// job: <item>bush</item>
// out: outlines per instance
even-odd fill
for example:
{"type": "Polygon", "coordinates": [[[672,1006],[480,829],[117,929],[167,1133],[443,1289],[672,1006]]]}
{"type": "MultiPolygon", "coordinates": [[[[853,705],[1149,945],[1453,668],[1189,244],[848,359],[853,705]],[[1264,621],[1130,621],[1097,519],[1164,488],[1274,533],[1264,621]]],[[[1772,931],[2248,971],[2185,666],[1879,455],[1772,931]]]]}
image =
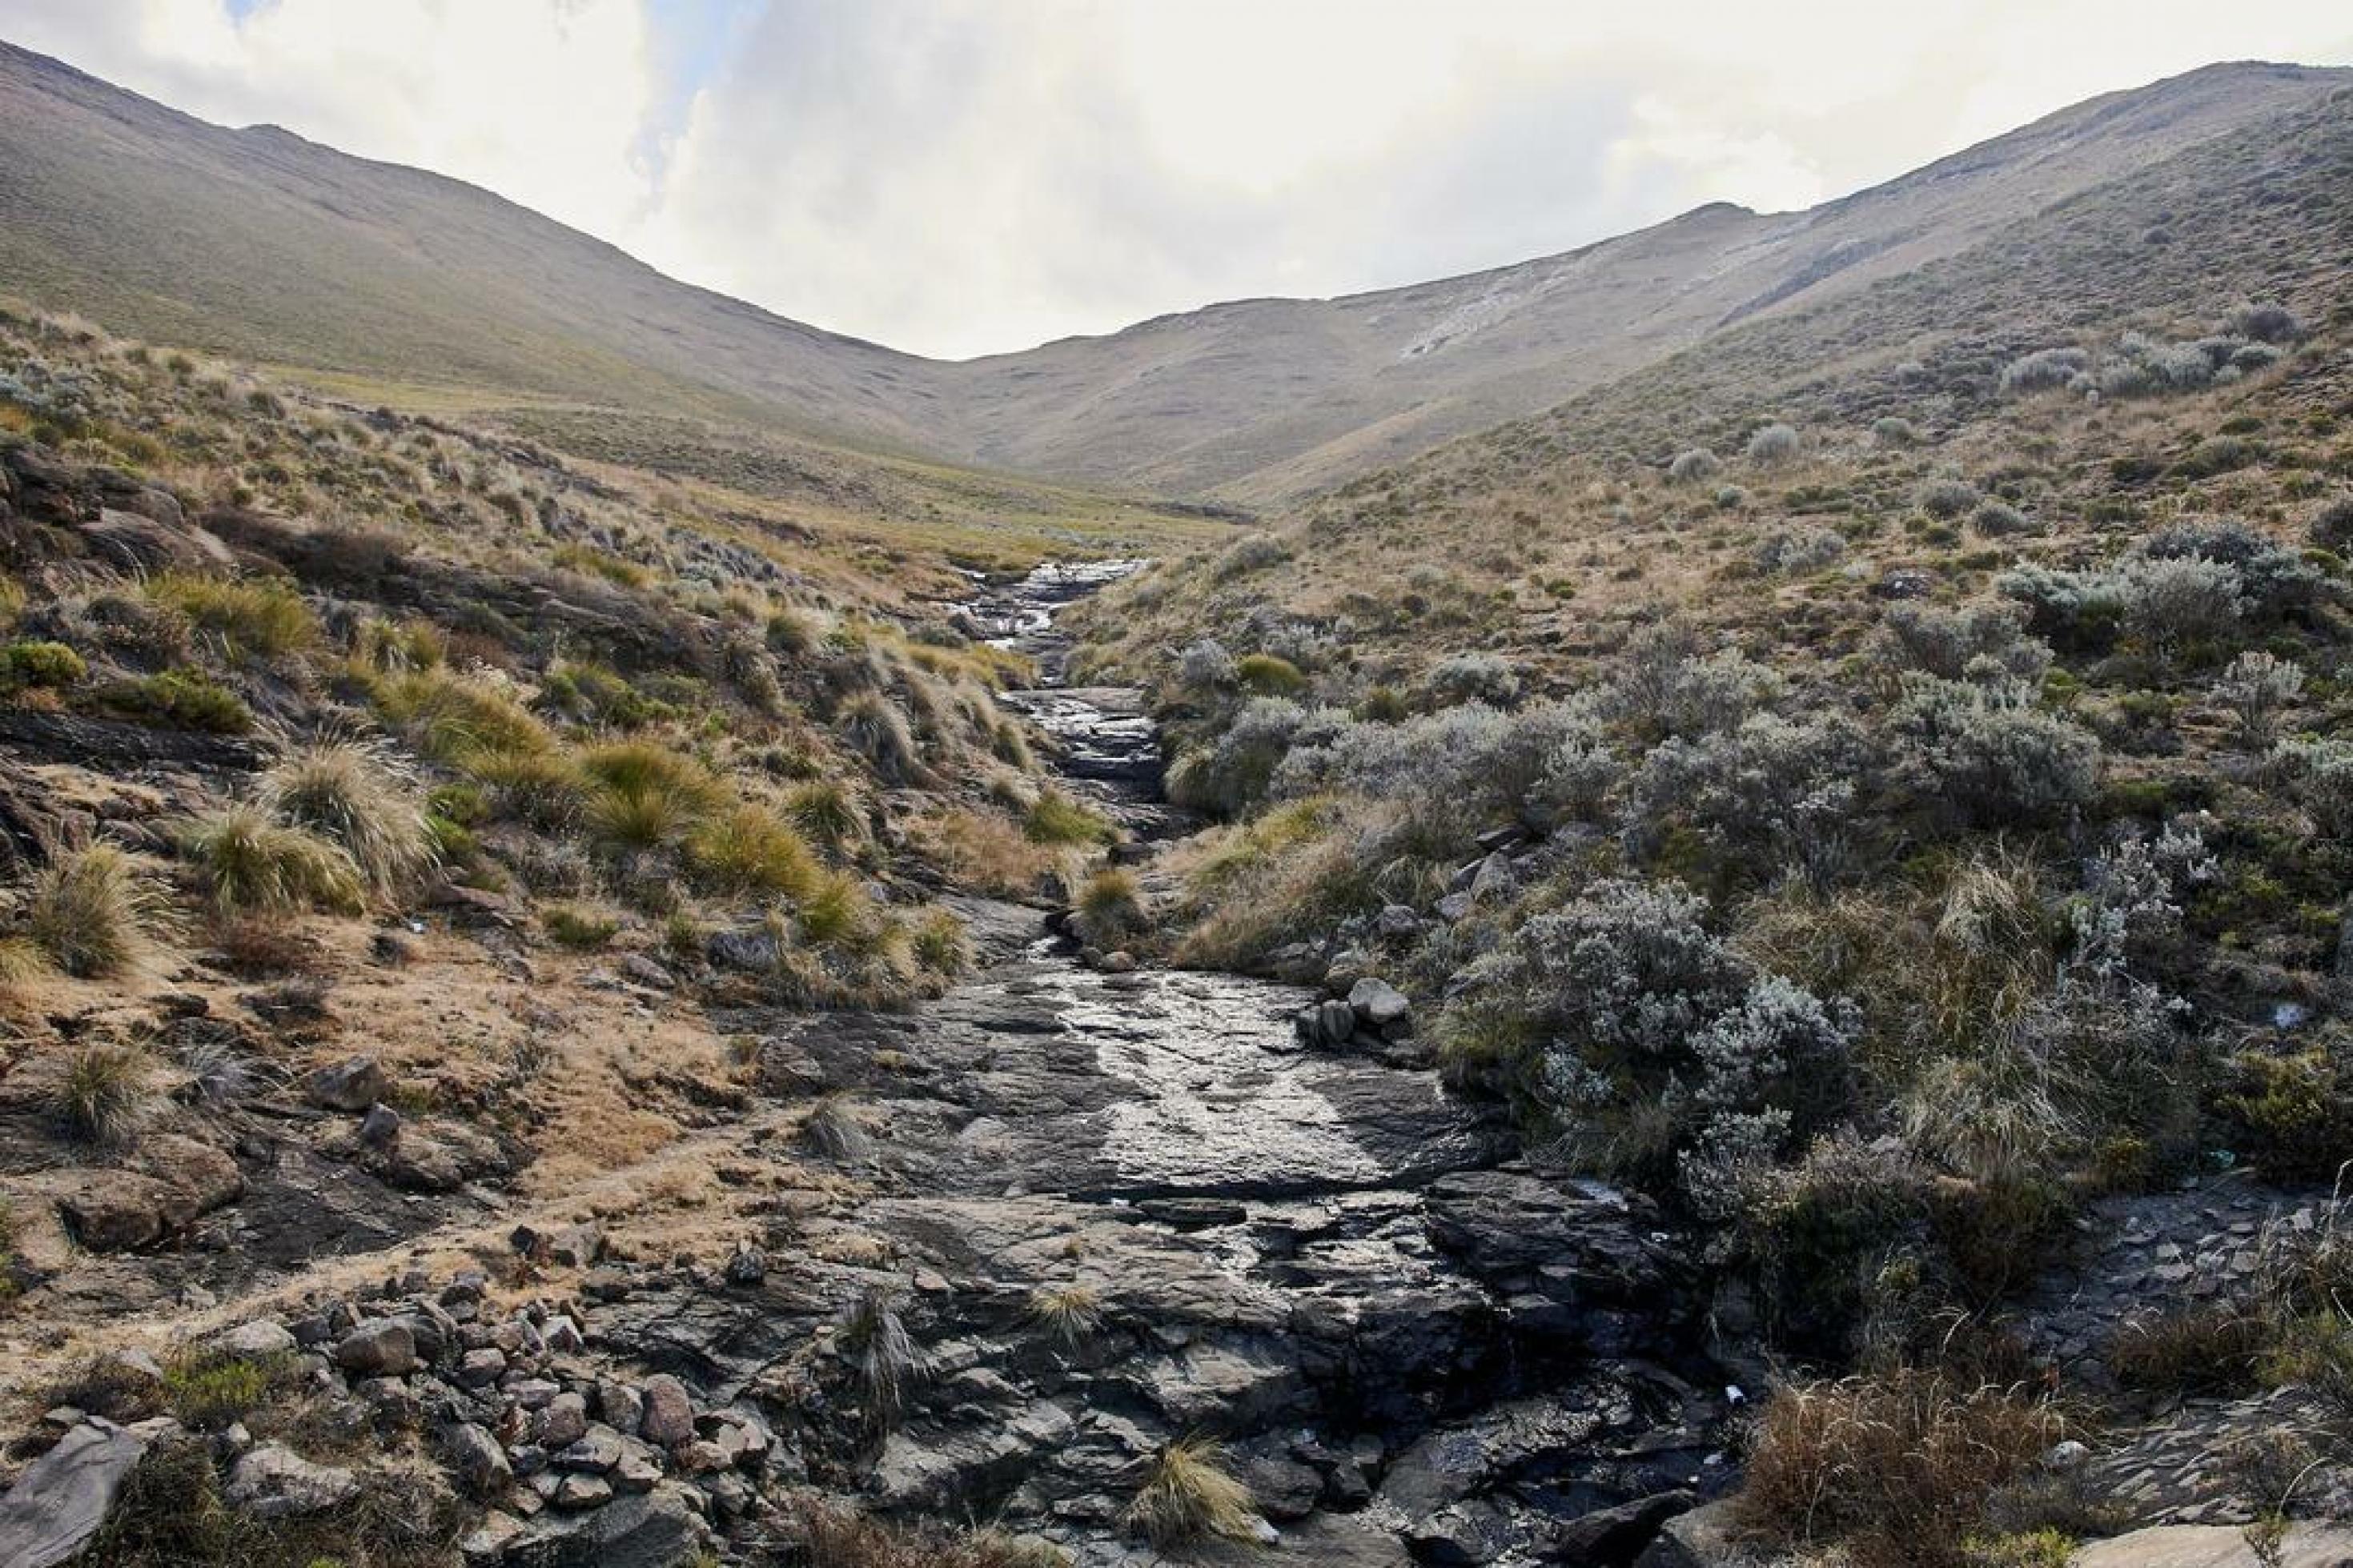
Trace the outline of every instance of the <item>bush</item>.
{"type": "Polygon", "coordinates": [[[2004,368],[1999,380],[2001,392],[2022,395],[2069,386],[2089,368],[2089,355],[2080,348],[2060,347],[2039,350],[2010,361],[2004,368]]]}
{"type": "Polygon", "coordinates": [[[2316,545],[2341,553],[2353,550],[2353,492],[2333,498],[2316,510],[2307,526],[2309,537],[2316,545]]]}
{"type": "Polygon", "coordinates": [[[1271,535],[1261,533],[1249,535],[1237,541],[1219,555],[1212,571],[1214,580],[1221,583],[1282,563],[1291,559],[1291,551],[1282,541],[1271,535]]]}
{"type": "Polygon", "coordinates": [[[1876,658],[1899,669],[1915,669],[1944,680],[2010,680],[2030,688],[2038,687],[2051,662],[2051,649],[2024,632],[2024,615],[2010,604],[1982,603],[1950,610],[1915,603],[1900,603],[1886,609],[1871,646],[1876,658]]]}
{"type": "Polygon", "coordinates": [[[1516,701],[1521,687],[1520,678],[1508,660],[1494,653],[1468,652],[1447,657],[1431,668],[1427,680],[1431,697],[1439,704],[1482,703],[1492,708],[1507,709],[1516,701]]]}
{"type": "Polygon", "coordinates": [[[2113,643],[2125,619],[2125,596],[2119,583],[2109,574],[2073,572],[2030,565],[2006,572],[1995,580],[1996,593],[2025,608],[2028,627],[2063,650],[2086,654],[2105,652],[2113,643]]]}
{"type": "Polygon", "coordinates": [[[1758,547],[1755,557],[1759,569],[1767,573],[1804,574],[1821,570],[1836,563],[1846,552],[1846,540],[1833,530],[1818,527],[1801,527],[1776,530],[1758,547]]]}
{"type": "Polygon", "coordinates": [[[416,780],[380,748],[355,741],[318,743],[279,762],[262,776],[257,798],[261,807],[285,825],[309,831],[343,849],[369,886],[380,893],[396,891],[432,868],[438,850],[417,794],[416,780]]]}
{"type": "Polygon", "coordinates": [[[1157,1457],[1143,1487],[1128,1508],[1129,1522],[1163,1551],[1212,1539],[1255,1542],[1262,1526],[1248,1489],[1229,1473],[1219,1447],[1206,1439],[1189,1438],[1169,1444],[1157,1457]]]}
{"type": "Polygon", "coordinates": [[[2240,574],[2229,565],[2198,557],[2133,560],[2124,564],[2119,580],[2126,627],[2164,656],[2177,653],[2187,646],[2211,642],[2227,636],[2237,624],[2243,607],[2240,574]]]}
{"type": "Polygon", "coordinates": [[[2231,334],[2266,344],[2282,345],[2295,342],[2305,335],[2305,329],[2296,316],[2284,305],[2269,301],[2249,303],[2234,308],[2226,319],[2225,329],[2231,334]]]}
{"type": "Polygon", "coordinates": [[[1250,700],[1212,746],[1183,754],[1169,771],[1166,788],[1176,804],[1230,816],[1263,797],[1306,713],[1297,704],[1282,699],[1260,697],[1250,700]]]}
{"type": "Polygon", "coordinates": [[[1915,504],[1930,516],[1942,521],[1951,521],[1966,515],[1979,503],[1981,497],[1977,489],[1965,480],[1947,477],[1925,481],[1915,492],[1915,504]]]}
{"type": "Polygon", "coordinates": [[[1936,1373],[1906,1370],[1871,1379],[1855,1378],[1786,1389],[1767,1404],[1751,1447],[1738,1507],[1751,1527],[1781,1542],[1811,1546],[1841,1543],[1866,1568],[1957,1568],[1966,1562],[1963,1542],[1975,1530],[1994,1490],[2028,1471],[2066,1432],[2054,1411],[2010,1389],[1965,1384],[1936,1373]]]}
{"type": "Polygon", "coordinates": [[[1307,677],[1290,660],[1270,653],[1253,653],[1238,659],[1234,666],[1234,678],[1242,689],[1257,697],[1289,698],[1302,694],[1308,687],[1307,677]]]}
{"type": "Polygon", "coordinates": [[[1188,689],[1198,691],[1217,691],[1229,689],[1237,682],[1235,661],[1222,645],[1212,639],[1206,639],[1188,645],[1180,655],[1178,665],[1180,683],[1188,689]]]}
{"type": "Polygon", "coordinates": [[[1693,484],[1713,479],[1721,470],[1721,462],[1712,451],[1703,447],[1690,449],[1677,455],[1670,463],[1666,473],[1670,481],[1676,484],[1693,484]]]}
{"type": "Polygon", "coordinates": [[[1732,729],[1779,693],[1781,683],[1776,673],[1730,648],[1703,657],[1694,630],[1676,622],[1643,627],[1630,638],[1615,662],[1599,700],[1600,713],[1625,721],[1648,738],[1688,737],[1732,729]]]}
{"type": "Polygon", "coordinates": [[[143,958],[169,925],[168,906],[159,887],[136,870],[130,858],[112,846],[98,845],[50,865],[36,879],[29,900],[26,933],[58,968],[79,978],[95,979],[117,976],[143,958]]]}
{"type": "Polygon", "coordinates": [[[364,879],[353,858],[340,847],[301,828],[280,825],[255,805],[230,805],[184,825],[178,836],[182,854],[192,862],[215,909],[221,914],[284,915],[316,905],[351,913],[361,907],[364,879]]]}
{"type": "Polygon", "coordinates": [[[2221,1100],[2221,1107],[2238,1130],[2233,1142],[2267,1178],[2280,1184],[2336,1182],[2353,1155],[2353,1051],[2334,1033],[2319,1045],[2281,1055],[2251,1050],[2232,1063],[2232,1086],[2221,1100]]]}
{"type": "Polygon", "coordinates": [[[2210,524],[2172,524],[2151,534],[2137,544],[2125,563],[2127,572],[2137,563],[2197,561],[2224,566],[2235,575],[2245,613],[2260,620],[2277,621],[2297,617],[2310,609],[2327,588],[2327,581],[2316,567],[2257,531],[2237,521],[2227,521],[2210,524]]]}
{"type": "Polygon", "coordinates": [[[1710,1209],[1729,1212],[1728,1259],[1752,1285],[1765,1328],[1774,1344],[1809,1357],[1847,1358],[1879,1294],[1881,1275],[1915,1241],[1927,1212],[1928,1177],[1909,1156],[1847,1135],[1821,1139],[1792,1167],[1764,1166],[1720,1172],[1710,1209]]]}
{"type": "Polygon", "coordinates": [[[1750,437],[1746,450],[1747,460],[1761,466],[1775,466],[1788,461],[1799,456],[1801,443],[1798,432],[1786,423],[1774,422],[1759,427],[1750,437]]]}
{"type": "Polygon", "coordinates": [[[145,589],[152,601],[175,610],[195,626],[218,637],[233,657],[276,658],[308,647],[318,639],[318,625],[292,584],[269,578],[233,580],[173,573],[152,579],[145,589]]]}
{"type": "Polygon", "coordinates": [[[1944,681],[1920,680],[1890,716],[1890,728],[1900,740],[1921,787],[1972,826],[1991,826],[2047,821],[2090,802],[2096,792],[2102,754],[2096,738],[2065,721],[1996,690],[1944,681]]]}
{"type": "Polygon", "coordinates": [[[2239,654],[2216,684],[2215,699],[2236,716],[2241,741],[2251,749],[2266,748],[2273,739],[2277,710],[2301,692],[2305,675],[2299,665],[2260,650],[2249,650],[2239,654]]]}
{"type": "Polygon", "coordinates": [[[1872,760],[1865,738],[1852,722],[1836,715],[1794,722],[1771,713],[1757,713],[1732,731],[1690,739],[1670,739],[1652,751],[1628,783],[1626,811],[1638,837],[1653,844],[1668,824],[1681,822],[1695,829],[1727,864],[1758,869],[1798,868],[1820,875],[1832,871],[1842,857],[1844,824],[1851,818],[1858,794],[1867,790],[1872,760]]]}
{"type": "Polygon", "coordinates": [[[19,640],[0,647],[0,691],[29,688],[56,689],[77,683],[87,676],[87,664],[76,650],[64,644],[52,641],[19,640]]]}
{"type": "Polygon", "coordinates": [[[1998,500],[1989,499],[1980,502],[1969,515],[1969,526],[1977,533],[1987,538],[2004,538],[2041,531],[2039,525],[2018,508],[1998,500]]]}
{"type": "Polygon", "coordinates": [[[132,1141],[158,1101],[153,1085],[155,1064],[146,1051],[136,1045],[116,1042],[99,1042],[77,1047],[68,1060],[66,1072],[52,1091],[52,1105],[61,1120],[78,1136],[102,1145],[121,1145],[132,1141]]]}
{"type": "Polygon", "coordinates": [[[239,697],[199,671],[171,669],[153,675],[111,682],[93,694],[92,702],[100,710],[144,723],[224,734],[242,734],[254,728],[253,715],[239,697]]]}
{"type": "Polygon", "coordinates": [[[1502,816],[1517,816],[1531,807],[1552,809],[1594,805],[1618,772],[1596,719],[1583,704],[1547,702],[1508,716],[1474,701],[1394,724],[1361,723],[1327,710],[1302,721],[1271,784],[1275,794],[1293,798],[1330,792],[1402,805],[1416,826],[1452,853],[1457,840],[1502,816]]]}
{"type": "Polygon", "coordinates": [[[1905,447],[1916,445],[1921,438],[1921,432],[1911,420],[1894,416],[1878,418],[1872,426],[1872,434],[1877,445],[1891,447],[1905,447]]]}

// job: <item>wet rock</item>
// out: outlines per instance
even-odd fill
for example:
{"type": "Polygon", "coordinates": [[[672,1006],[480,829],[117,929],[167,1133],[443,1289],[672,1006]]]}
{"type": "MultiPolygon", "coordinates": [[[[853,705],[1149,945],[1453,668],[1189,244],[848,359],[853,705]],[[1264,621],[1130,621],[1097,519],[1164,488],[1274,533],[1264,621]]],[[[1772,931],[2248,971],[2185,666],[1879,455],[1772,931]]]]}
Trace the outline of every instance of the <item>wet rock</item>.
{"type": "Polygon", "coordinates": [[[1186,1233],[1241,1224],[1249,1218],[1249,1208],[1240,1201],[1214,1197],[1166,1197],[1139,1199],[1134,1206],[1139,1214],[1186,1233]]]}
{"type": "Polygon", "coordinates": [[[1671,1489],[1580,1515],[1554,1534],[1554,1546],[1566,1561],[1589,1564],[1594,1568],[1630,1568],[1656,1538],[1666,1521],[1689,1510],[1696,1500],[1693,1492],[1671,1489]]]}
{"type": "Polygon", "coordinates": [[[259,1446],[240,1457],[231,1470],[225,1495],[230,1506],[260,1520],[303,1518],[339,1507],[358,1495],[359,1479],[350,1470],[311,1463],[281,1444],[271,1443],[259,1446]]]}
{"type": "Polygon", "coordinates": [[[177,1425],[164,1420],[127,1428],[95,1417],[73,1426],[54,1447],[26,1468],[0,1501],[0,1561],[15,1568],[50,1568],[74,1559],[105,1524],[129,1477],[153,1442],[178,1434],[177,1425]]]}
{"type": "Polygon", "coordinates": [[[416,1369],[418,1364],[416,1338],[409,1327],[398,1321],[379,1319],[363,1321],[335,1344],[332,1358],[337,1365],[356,1375],[399,1377],[416,1369]]]}
{"type": "Polygon", "coordinates": [[[365,1111],[390,1093],[390,1084],[377,1058],[364,1054],[317,1068],[305,1079],[305,1095],[313,1103],[326,1109],[356,1113],[365,1111]]]}

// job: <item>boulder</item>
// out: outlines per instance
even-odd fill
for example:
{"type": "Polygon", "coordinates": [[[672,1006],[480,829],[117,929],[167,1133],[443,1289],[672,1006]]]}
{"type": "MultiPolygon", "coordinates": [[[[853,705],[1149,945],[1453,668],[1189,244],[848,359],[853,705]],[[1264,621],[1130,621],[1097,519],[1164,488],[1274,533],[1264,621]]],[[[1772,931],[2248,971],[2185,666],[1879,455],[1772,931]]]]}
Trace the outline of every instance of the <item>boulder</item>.
{"type": "Polygon", "coordinates": [[[706,1531],[689,1488],[668,1482],[643,1493],[618,1497],[604,1507],[583,1512],[543,1514],[506,1544],[503,1562],[512,1568],[680,1568],[692,1561],[705,1541],[706,1531]]]}
{"type": "Polygon", "coordinates": [[[1348,994],[1347,1002],[1357,1022],[1377,1030],[1386,1030],[1403,1022],[1410,1012],[1410,1001],[1401,993],[1379,978],[1366,977],[1356,982],[1348,994]]]}
{"type": "Polygon", "coordinates": [[[2259,1558],[2238,1526],[2183,1525],[2153,1527],[2084,1545],[2073,1559],[2072,1568],[2257,1568],[2265,1563],[2279,1568],[2337,1568],[2353,1560],[2353,1527],[2333,1522],[2307,1521],[2292,1525],[2279,1543],[2276,1557],[2259,1558]]]}
{"type": "Polygon", "coordinates": [[[233,568],[235,556],[218,538],[202,527],[182,521],[174,524],[137,511],[105,507],[81,528],[81,536],[98,556],[119,567],[134,571],[182,570],[197,571],[233,568]]]}
{"type": "Polygon", "coordinates": [[[255,1447],[239,1458],[231,1471],[225,1495],[231,1507],[261,1520],[301,1518],[326,1511],[350,1501],[359,1492],[359,1481],[351,1470],[311,1463],[281,1444],[270,1443],[255,1447]]]}
{"type": "Polygon", "coordinates": [[[1665,1520],[1656,1535],[1635,1560],[1636,1568],[1719,1568],[1740,1560],[1735,1500],[1722,1499],[1665,1520]]]}
{"type": "Polygon", "coordinates": [[[416,1339],[410,1328],[402,1322],[379,1318],[361,1322],[335,1344],[332,1358],[336,1364],[356,1376],[399,1377],[416,1369],[418,1364],[416,1339]]]}
{"type": "Polygon", "coordinates": [[[50,1568],[75,1559],[103,1527],[126,1482],[153,1441],[178,1430],[167,1421],[129,1429],[100,1419],[89,1419],[70,1428],[58,1444],[26,1468],[0,1502],[0,1561],[15,1568],[50,1568]]]}
{"type": "Polygon", "coordinates": [[[355,1113],[365,1112],[387,1095],[391,1086],[376,1057],[362,1054],[314,1068],[305,1081],[305,1093],[311,1102],[327,1109],[355,1113]]]}
{"type": "Polygon", "coordinates": [[[479,1500],[491,1500],[503,1496],[513,1481],[513,1469],[504,1449],[485,1427],[470,1422],[453,1424],[440,1433],[443,1454],[466,1493],[479,1500]]]}
{"type": "Polygon", "coordinates": [[[226,1330],[211,1338],[210,1344],[219,1350],[237,1356],[253,1359],[292,1353],[298,1347],[296,1337],[287,1327],[272,1320],[259,1319],[226,1330]]]}
{"type": "Polygon", "coordinates": [[[649,1377],[640,1390],[643,1405],[638,1435],[652,1443],[667,1447],[693,1440],[696,1432],[691,1401],[685,1387],[676,1377],[664,1373],[649,1377]]]}
{"type": "Polygon", "coordinates": [[[91,1251],[109,1252],[144,1247],[160,1239],[168,1228],[166,1215],[181,1207],[184,1196],[160,1179],[121,1169],[90,1169],[72,1172],[69,1184],[56,1198],[60,1217],[76,1241],[91,1251]]]}

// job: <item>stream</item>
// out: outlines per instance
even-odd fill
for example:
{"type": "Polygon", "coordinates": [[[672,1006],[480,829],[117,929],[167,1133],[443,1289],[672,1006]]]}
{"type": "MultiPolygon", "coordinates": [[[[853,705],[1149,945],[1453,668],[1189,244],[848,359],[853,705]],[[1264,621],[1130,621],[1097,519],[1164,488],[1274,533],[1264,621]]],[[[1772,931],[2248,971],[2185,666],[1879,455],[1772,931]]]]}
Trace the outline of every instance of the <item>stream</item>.
{"type": "MultiPolygon", "coordinates": [[[[1098,973],[1038,928],[1035,911],[974,900],[965,910],[984,955],[979,972],[944,998],[906,1016],[833,1016],[767,1022],[771,1071],[871,1098],[877,1190],[855,1218],[917,1265],[905,1321],[928,1366],[895,1430],[842,1471],[881,1510],[984,1521],[1047,1535],[1089,1566],[1156,1561],[1126,1529],[1125,1506],[1163,1444],[1213,1436],[1264,1514],[1263,1552],[1320,1564],[1630,1563],[1659,1525],[1721,1479],[1719,1378],[1696,1349],[1701,1311],[1686,1250],[1635,1198],[1529,1171],[1493,1110],[1448,1096],[1434,1072],[1387,1067],[1368,1055],[1304,1049],[1290,1020],[1320,994],[1240,975],[1169,971],[1098,973]],[[1033,1308],[1039,1292],[1073,1290],[1089,1303],[1083,1333],[1047,1334],[1033,1308]]],[[[1159,800],[1160,756],[1139,690],[1064,686],[1070,645],[1052,622],[1058,607],[1133,569],[1118,564],[1040,572],[985,591],[967,613],[988,635],[1038,661],[1040,688],[1005,695],[1054,741],[1066,780],[1127,826],[1146,856],[1182,823],[1159,800]]]]}

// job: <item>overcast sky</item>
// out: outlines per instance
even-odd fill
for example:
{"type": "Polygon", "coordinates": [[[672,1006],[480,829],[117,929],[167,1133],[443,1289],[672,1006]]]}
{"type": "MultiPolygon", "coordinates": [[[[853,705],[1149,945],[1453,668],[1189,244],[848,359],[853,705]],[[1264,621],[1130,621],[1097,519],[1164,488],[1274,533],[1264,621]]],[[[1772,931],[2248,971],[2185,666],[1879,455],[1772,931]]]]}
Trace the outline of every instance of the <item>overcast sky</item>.
{"type": "Polygon", "coordinates": [[[2353,64],[2353,6],[2343,0],[0,0],[0,35],[212,121],[278,123],[345,150],[465,177],[621,245],[672,274],[827,327],[946,357],[1008,350],[1237,296],[1336,293],[1410,282],[1558,251],[1722,198],[1766,210],[1800,206],[1875,182],[2087,96],[2227,58],[2353,64]]]}

